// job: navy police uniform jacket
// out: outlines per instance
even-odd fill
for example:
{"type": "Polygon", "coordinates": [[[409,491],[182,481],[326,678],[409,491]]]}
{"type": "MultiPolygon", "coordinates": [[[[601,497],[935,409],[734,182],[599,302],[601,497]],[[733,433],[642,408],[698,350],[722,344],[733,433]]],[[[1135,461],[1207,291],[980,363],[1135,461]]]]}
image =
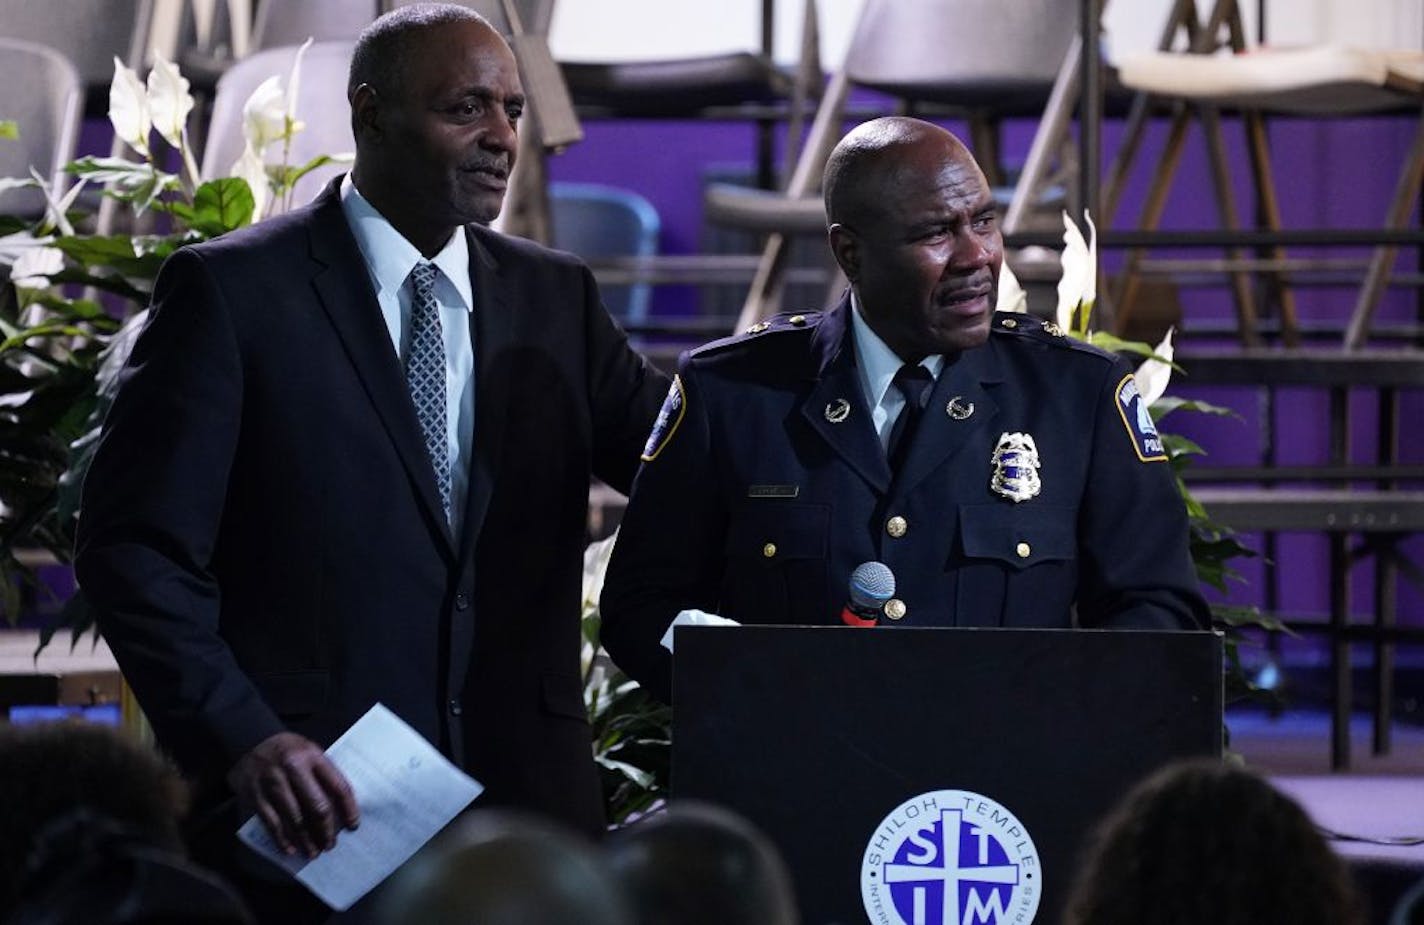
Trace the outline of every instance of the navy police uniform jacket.
{"type": "Polygon", "coordinates": [[[825,314],[782,315],[746,333],[686,353],[646,449],[601,595],[603,642],[620,668],[664,699],[670,698],[670,657],[658,642],[678,612],[693,607],[745,623],[839,625],[850,574],[863,561],[883,561],[896,577],[897,592],[880,624],[917,626],[1201,628],[1209,619],[1188,552],[1188,522],[1171,468],[1124,360],[1063,335],[1031,316],[996,313],[988,342],[945,363],[899,471],[893,478],[858,380],[848,298],[825,314]]]}

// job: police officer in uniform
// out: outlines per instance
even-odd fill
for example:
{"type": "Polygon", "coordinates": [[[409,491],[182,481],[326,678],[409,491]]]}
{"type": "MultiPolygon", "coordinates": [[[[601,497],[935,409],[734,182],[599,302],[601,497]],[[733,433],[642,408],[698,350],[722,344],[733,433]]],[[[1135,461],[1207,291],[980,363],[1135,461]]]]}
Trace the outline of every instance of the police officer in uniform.
{"type": "Polygon", "coordinates": [[[837,305],[824,313],[782,315],[686,354],[647,445],[601,596],[604,643],[619,666],[662,698],[670,698],[670,657],[658,642],[680,612],[703,611],[745,623],[838,624],[851,570],[872,559],[889,565],[898,586],[877,622],[899,626],[1200,628],[1209,620],[1189,556],[1187,518],[1170,466],[1126,363],[1027,315],[994,312],[1003,244],[988,184],[965,145],[941,127],[909,118],[886,118],[859,125],[839,143],[828,161],[824,186],[831,248],[851,287],[837,305]]]}

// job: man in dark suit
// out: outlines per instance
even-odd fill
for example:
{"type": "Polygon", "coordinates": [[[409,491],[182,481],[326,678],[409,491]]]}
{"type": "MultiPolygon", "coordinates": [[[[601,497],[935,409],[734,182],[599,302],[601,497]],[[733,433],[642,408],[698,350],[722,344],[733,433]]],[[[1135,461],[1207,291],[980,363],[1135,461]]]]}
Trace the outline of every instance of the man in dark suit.
{"type": "MultiPolygon", "coordinates": [[[[404,7],[368,27],[355,49],[349,90],[357,156],[350,178],[334,183],[310,206],[173,255],[156,281],[152,318],[135,348],[85,485],[76,570],[107,639],[161,741],[213,801],[235,795],[289,851],[316,854],[359,817],[350,789],[322,750],[377,701],[382,702],[487,787],[477,805],[513,805],[597,833],[604,822],[579,673],[581,572],[590,473],[625,491],[667,382],[636,355],[601,306],[590,272],[574,259],[483,228],[501,209],[524,98],[512,51],[487,22],[461,6],[404,7]]],[[[239,817],[230,815],[217,830],[226,845],[239,817]]]]}
{"type": "Polygon", "coordinates": [[[682,612],[703,611],[744,623],[839,624],[850,574],[861,563],[877,559],[890,567],[898,587],[877,618],[883,626],[1198,627],[1207,619],[1189,556],[1187,518],[1170,467],[1127,364],[1027,315],[994,313],[1003,246],[987,181],[967,150],[950,132],[916,119],[883,119],[861,125],[840,142],[827,164],[825,189],[830,245],[852,288],[830,312],[781,316],[686,355],[645,452],[602,592],[603,641],[619,666],[664,698],[670,697],[670,660],[659,639],[682,612]]]}

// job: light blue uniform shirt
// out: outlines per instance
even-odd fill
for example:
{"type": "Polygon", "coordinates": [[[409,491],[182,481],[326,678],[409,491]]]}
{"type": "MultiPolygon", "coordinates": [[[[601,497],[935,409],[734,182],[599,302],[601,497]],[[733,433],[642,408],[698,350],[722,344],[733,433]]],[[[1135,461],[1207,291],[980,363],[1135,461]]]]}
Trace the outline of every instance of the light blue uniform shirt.
{"type": "MultiPolygon", "coordinates": [[[[857,370],[863,395],[871,412],[871,418],[882,448],[886,450],[892,426],[906,404],[899,390],[891,387],[894,375],[905,362],[869,327],[862,316],[858,298],[852,290],[852,328],[856,353],[857,370]]],[[[934,353],[924,358],[920,364],[927,369],[936,380],[944,365],[944,356],[934,353]]]]}
{"type": "MultiPolygon", "coordinates": [[[[457,229],[443,249],[431,261],[440,271],[434,291],[440,310],[446,365],[447,444],[451,476],[451,526],[454,537],[459,538],[467,495],[474,424],[474,355],[470,324],[473,300],[467,239],[463,229],[457,229]]],[[[341,205],[367,266],[383,319],[398,357],[404,360],[414,289],[408,275],[424,256],[401,234],[359,193],[348,174],[341,183],[341,205]]]]}

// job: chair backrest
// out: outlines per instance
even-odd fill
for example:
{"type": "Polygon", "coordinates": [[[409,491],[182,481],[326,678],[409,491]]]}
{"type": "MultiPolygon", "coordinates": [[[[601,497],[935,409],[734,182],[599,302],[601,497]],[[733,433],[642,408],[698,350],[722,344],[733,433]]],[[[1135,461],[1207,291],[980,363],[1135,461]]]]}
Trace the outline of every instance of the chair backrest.
{"type": "MultiPolygon", "coordinates": [[[[351,41],[314,43],[304,56],[296,108],[297,118],[306,126],[293,137],[289,158],[290,166],[299,166],[320,155],[350,154],[354,149],[346,91],[347,77],[353,46],[351,41]]],[[[286,87],[297,50],[294,45],[262,50],[234,64],[218,82],[201,172],[205,178],[227,176],[243,152],[245,143],[242,133],[243,106],[255,88],[270,76],[279,75],[286,87]]],[[[319,168],[298,181],[291,203],[296,206],[312,200],[330,178],[348,169],[342,165],[329,165],[319,168]]],[[[281,156],[275,145],[268,153],[269,158],[281,156]]]]}
{"type": "Polygon", "coordinates": [[[354,40],[366,26],[378,16],[381,4],[376,0],[264,0],[259,4],[253,29],[252,48],[258,50],[300,44],[310,37],[319,42],[354,40]]]}
{"type": "Polygon", "coordinates": [[[851,82],[912,100],[950,104],[968,109],[987,107],[1004,114],[1039,114],[1075,34],[1080,0],[867,0],[847,54],[845,70],[851,82]]]}
{"type": "MultiPolygon", "coordinates": [[[[137,69],[146,56],[152,13],[152,0],[0,0],[0,29],[7,38],[22,39],[47,45],[64,55],[77,68],[84,86],[89,89],[92,110],[95,101],[104,102],[113,74],[114,56],[137,69]]],[[[105,107],[101,105],[96,109],[101,113],[105,107]]]]}
{"type": "MultiPolygon", "coordinates": [[[[661,219],[647,198],[629,190],[596,184],[555,182],[549,186],[554,246],[592,261],[602,257],[651,256],[657,253],[661,219]]],[[[599,286],[605,306],[614,317],[625,323],[637,323],[647,320],[650,295],[648,284],[599,286]]]]}
{"type": "MultiPolygon", "coordinates": [[[[82,107],[82,90],[80,76],[74,65],[55,49],[32,42],[0,37],[0,119],[16,121],[19,132],[18,140],[0,140],[0,177],[26,177],[32,165],[59,190],[70,185],[61,167],[74,157],[82,107]]],[[[0,212],[37,217],[43,210],[43,198],[39,191],[24,189],[0,194],[0,212]]]]}

